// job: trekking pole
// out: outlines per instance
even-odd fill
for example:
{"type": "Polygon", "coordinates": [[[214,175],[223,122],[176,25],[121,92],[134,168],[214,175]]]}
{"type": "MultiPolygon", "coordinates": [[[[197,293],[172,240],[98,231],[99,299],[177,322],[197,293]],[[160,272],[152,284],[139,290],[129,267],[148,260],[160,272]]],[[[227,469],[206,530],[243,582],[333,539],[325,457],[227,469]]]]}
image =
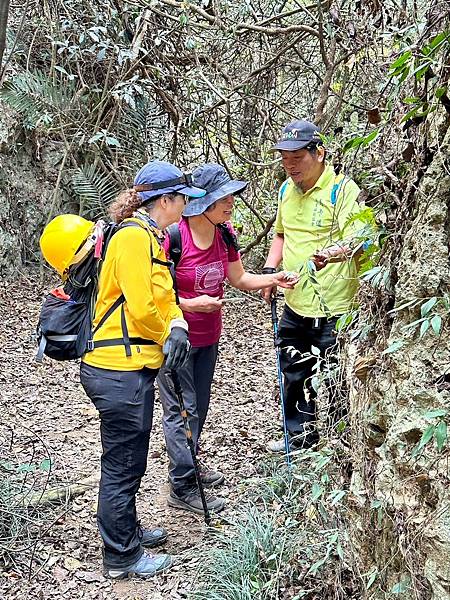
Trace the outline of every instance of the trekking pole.
{"type": "Polygon", "coordinates": [[[277,297],[274,293],[271,298],[271,314],[274,339],[274,346],[276,354],[277,368],[279,387],[279,392],[283,425],[286,462],[289,469],[291,467],[291,463],[289,442],[287,426],[285,414],[284,395],[283,375],[282,374],[280,359],[280,349],[277,343],[278,333],[277,297]]]}
{"type": "Polygon", "coordinates": [[[183,421],[186,436],[187,444],[190,450],[194,468],[196,480],[201,499],[204,512],[205,523],[210,526],[211,519],[209,511],[198,465],[194,443],[192,436],[192,432],[190,427],[188,415],[184,404],[182,388],[176,371],[173,368],[170,373],[176,397],[178,401],[181,414],[183,421]]]}

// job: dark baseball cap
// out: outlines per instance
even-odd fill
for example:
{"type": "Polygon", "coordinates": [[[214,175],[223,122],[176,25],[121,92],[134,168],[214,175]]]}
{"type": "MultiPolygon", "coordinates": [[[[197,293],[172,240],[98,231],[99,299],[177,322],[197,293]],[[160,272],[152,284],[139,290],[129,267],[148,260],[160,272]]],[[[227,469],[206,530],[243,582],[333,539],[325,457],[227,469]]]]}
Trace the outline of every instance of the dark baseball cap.
{"type": "Polygon", "coordinates": [[[244,191],[248,184],[248,181],[235,180],[231,179],[226,170],[222,165],[215,163],[209,163],[198,166],[192,173],[193,183],[197,186],[207,191],[203,197],[192,200],[186,207],[183,213],[185,217],[200,215],[210,206],[215,202],[231,194],[234,195],[244,191]]]}
{"type": "Polygon", "coordinates": [[[158,196],[169,193],[177,192],[193,198],[197,198],[205,195],[205,190],[192,186],[192,174],[184,173],[176,166],[168,162],[155,160],[150,162],[143,166],[137,174],[134,181],[134,188],[139,194],[143,202],[148,201],[158,196]]]}
{"type": "Polygon", "coordinates": [[[277,150],[294,151],[304,148],[313,142],[321,142],[320,132],[320,128],[313,123],[305,120],[295,120],[284,127],[280,139],[272,149],[273,152],[277,150]]]}

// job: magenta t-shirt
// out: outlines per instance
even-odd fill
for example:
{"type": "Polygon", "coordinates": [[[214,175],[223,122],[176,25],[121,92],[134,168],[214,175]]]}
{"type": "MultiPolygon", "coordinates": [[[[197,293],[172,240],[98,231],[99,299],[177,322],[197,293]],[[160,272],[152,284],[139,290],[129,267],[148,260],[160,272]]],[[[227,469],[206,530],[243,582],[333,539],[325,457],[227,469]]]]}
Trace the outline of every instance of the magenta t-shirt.
{"type": "MultiPolygon", "coordinates": [[[[232,247],[228,247],[224,241],[221,232],[216,228],[214,239],[210,247],[205,250],[199,249],[193,241],[188,219],[183,218],[179,224],[182,246],[182,253],[176,269],[176,275],[179,298],[190,299],[204,294],[214,297],[223,298],[224,282],[228,274],[228,263],[237,261],[240,257],[239,252],[232,247]]],[[[210,313],[204,313],[184,312],[184,316],[189,326],[189,338],[193,347],[201,347],[210,345],[219,341],[222,327],[222,319],[221,310],[210,313]]],[[[169,235],[167,235],[164,242],[164,247],[167,253],[170,243],[169,235]]],[[[228,228],[233,232],[231,224],[227,223],[228,228]]]]}

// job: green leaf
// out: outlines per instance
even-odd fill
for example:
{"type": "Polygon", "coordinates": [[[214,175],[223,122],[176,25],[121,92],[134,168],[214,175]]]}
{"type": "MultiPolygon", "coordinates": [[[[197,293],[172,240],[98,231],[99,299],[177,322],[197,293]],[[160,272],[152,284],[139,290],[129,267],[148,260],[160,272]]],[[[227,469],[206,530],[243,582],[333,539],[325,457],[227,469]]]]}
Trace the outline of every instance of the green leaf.
{"type": "Polygon", "coordinates": [[[381,353],[382,355],[394,353],[404,346],[405,342],[402,340],[396,340],[386,349],[381,353]]]}
{"type": "Polygon", "coordinates": [[[319,378],[317,376],[313,376],[311,379],[311,385],[316,393],[317,393],[319,388],[320,382],[319,378]]]}
{"type": "Polygon", "coordinates": [[[436,427],[435,430],[434,436],[436,441],[437,447],[439,451],[443,451],[442,450],[447,440],[447,426],[446,422],[442,420],[436,427]]]}
{"type": "Polygon", "coordinates": [[[411,582],[409,577],[405,577],[405,578],[393,586],[391,590],[391,593],[395,594],[399,594],[404,592],[408,590],[410,587],[410,582],[411,582]]]}
{"type": "Polygon", "coordinates": [[[313,345],[311,345],[311,350],[312,354],[316,356],[320,356],[320,349],[313,345]]]}
{"type": "Polygon", "coordinates": [[[403,123],[407,121],[413,117],[417,114],[421,107],[422,106],[417,106],[411,110],[407,112],[401,120],[401,123],[403,123]]]}
{"type": "Polygon", "coordinates": [[[433,425],[429,425],[425,431],[424,431],[420,440],[414,452],[413,453],[414,456],[421,451],[426,444],[428,444],[433,437],[435,430],[435,426],[433,425]]]}
{"type": "Polygon", "coordinates": [[[420,97],[416,97],[407,97],[403,99],[403,103],[408,104],[415,104],[420,103],[421,105],[423,101],[422,101],[420,97]]]}
{"type": "Polygon", "coordinates": [[[415,329],[419,323],[421,323],[426,319],[424,318],[420,318],[402,327],[402,331],[407,331],[410,329],[415,329]]]}
{"type": "Polygon", "coordinates": [[[381,266],[377,266],[365,272],[361,278],[361,279],[365,281],[369,281],[381,272],[382,268],[381,266]]]}
{"type": "Polygon", "coordinates": [[[422,322],[420,329],[420,338],[422,338],[425,334],[429,328],[430,324],[430,321],[427,319],[422,322]]]}
{"type": "Polygon", "coordinates": [[[51,459],[43,459],[39,466],[39,469],[46,472],[50,471],[51,465],[51,459]]]}
{"type": "Polygon", "coordinates": [[[432,297],[426,302],[421,306],[421,316],[424,317],[427,315],[437,302],[437,297],[432,297]]]}
{"type": "Polygon", "coordinates": [[[440,98],[446,94],[447,90],[447,88],[445,87],[439,87],[441,88],[437,88],[435,92],[435,97],[439,99],[440,98]]]}
{"type": "Polygon", "coordinates": [[[354,318],[355,314],[356,313],[349,312],[351,313],[345,313],[339,317],[336,323],[336,331],[340,331],[343,330],[351,324],[354,318]]]}
{"type": "Polygon", "coordinates": [[[346,495],[346,491],[344,490],[339,490],[335,492],[334,491],[334,496],[330,504],[330,506],[334,506],[338,503],[339,503],[342,498],[346,495]]]}
{"type": "Polygon", "coordinates": [[[308,572],[309,573],[315,575],[318,570],[326,561],[328,559],[328,555],[326,555],[326,556],[319,560],[311,566],[308,572]]]}
{"type": "Polygon", "coordinates": [[[24,473],[34,472],[35,470],[35,465],[31,463],[23,463],[19,465],[17,469],[18,472],[26,472],[24,473]]]}
{"type": "Polygon", "coordinates": [[[312,490],[311,501],[314,502],[318,500],[322,495],[324,491],[324,488],[320,485],[318,483],[314,483],[312,486],[312,490]]]}
{"type": "Polygon", "coordinates": [[[343,153],[345,153],[351,149],[354,148],[358,147],[363,143],[364,139],[363,137],[356,137],[349,140],[344,144],[343,149],[343,153]]]}
{"type": "Polygon", "coordinates": [[[413,53],[409,50],[405,52],[390,65],[389,70],[394,70],[402,66],[411,58],[412,54],[413,53]]]}
{"type": "Polygon", "coordinates": [[[432,41],[428,44],[428,47],[432,50],[436,49],[441,43],[443,41],[450,35],[448,31],[443,31],[435,36],[432,41]]]}
{"type": "Polygon", "coordinates": [[[364,138],[364,145],[368,145],[377,138],[378,134],[379,134],[379,129],[372,131],[369,135],[364,138]]]}
{"type": "Polygon", "coordinates": [[[440,315],[435,315],[431,320],[431,325],[434,332],[437,336],[440,333],[442,324],[442,319],[440,315]]]}
{"type": "Polygon", "coordinates": [[[368,580],[366,585],[366,589],[369,590],[371,586],[372,586],[376,579],[378,574],[378,569],[375,567],[369,575],[368,580]]]}
{"type": "Polygon", "coordinates": [[[431,419],[439,417],[443,417],[447,415],[449,410],[445,409],[436,409],[428,411],[422,415],[426,419],[431,419]]]}

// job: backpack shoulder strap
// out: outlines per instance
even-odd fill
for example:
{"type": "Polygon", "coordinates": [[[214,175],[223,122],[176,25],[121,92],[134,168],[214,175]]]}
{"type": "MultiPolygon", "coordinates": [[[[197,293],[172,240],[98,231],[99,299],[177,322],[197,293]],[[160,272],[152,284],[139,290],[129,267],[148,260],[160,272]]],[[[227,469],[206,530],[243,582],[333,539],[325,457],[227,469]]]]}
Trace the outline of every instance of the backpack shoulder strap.
{"type": "Polygon", "coordinates": [[[282,201],[284,197],[284,195],[289,184],[289,179],[288,179],[284,181],[280,188],[279,193],[279,199],[282,201]]]}
{"type": "Polygon", "coordinates": [[[180,229],[178,223],[174,223],[169,226],[167,230],[169,235],[169,250],[168,252],[171,262],[172,260],[175,270],[181,258],[182,250],[182,241],[180,229]]]}
{"type": "Polygon", "coordinates": [[[335,176],[334,184],[331,191],[330,200],[331,204],[333,207],[336,205],[341,188],[343,183],[346,178],[342,173],[339,173],[339,174],[335,176]]]}

